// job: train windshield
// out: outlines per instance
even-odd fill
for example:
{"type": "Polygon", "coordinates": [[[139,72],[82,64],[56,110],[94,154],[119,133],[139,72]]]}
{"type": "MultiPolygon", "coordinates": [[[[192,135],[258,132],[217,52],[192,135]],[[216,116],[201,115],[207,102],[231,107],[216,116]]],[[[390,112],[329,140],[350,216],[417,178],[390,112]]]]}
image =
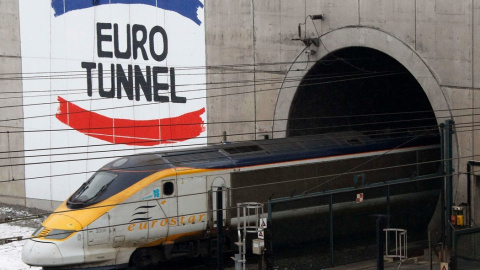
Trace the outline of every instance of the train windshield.
{"type": "Polygon", "coordinates": [[[70,202],[75,203],[85,203],[94,199],[100,195],[117,176],[118,175],[111,172],[99,171],[91,177],[88,181],[83,184],[77,192],[70,198],[70,202]]]}
{"type": "Polygon", "coordinates": [[[120,158],[112,161],[104,166],[85,182],[67,201],[67,206],[71,209],[80,209],[100,202],[122,191],[148,176],[157,172],[173,167],[173,165],[163,159],[160,155],[153,153],[146,153],[120,158]]]}

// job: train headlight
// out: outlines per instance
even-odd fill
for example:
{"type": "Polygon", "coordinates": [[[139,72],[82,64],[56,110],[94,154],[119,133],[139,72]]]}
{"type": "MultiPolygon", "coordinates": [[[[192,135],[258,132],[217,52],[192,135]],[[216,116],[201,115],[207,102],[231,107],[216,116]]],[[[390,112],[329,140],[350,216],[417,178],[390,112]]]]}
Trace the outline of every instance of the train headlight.
{"type": "Polygon", "coordinates": [[[68,237],[76,231],[70,230],[65,230],[57,229],[53,229],[44,237],[47,239],[54,239],[59,240],[64,239],[68,237]]]}

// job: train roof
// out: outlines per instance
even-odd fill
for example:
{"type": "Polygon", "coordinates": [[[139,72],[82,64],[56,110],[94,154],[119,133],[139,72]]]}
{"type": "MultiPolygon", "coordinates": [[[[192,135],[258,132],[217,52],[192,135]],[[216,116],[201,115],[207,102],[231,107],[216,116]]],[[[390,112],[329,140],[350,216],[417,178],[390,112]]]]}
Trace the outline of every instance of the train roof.
{"type": "Polygon", "coordinates": [[[279,139],[251,141],[219,145],[213,145],[185,150],[157,152],[133,155],[117,159],[106,165],[96,173],[73,194],[67,201],[67,206],[75,209],[89,206],[106,199],[146,177],[156,172],[175,167],[182,168],[186,167],[211,169],[232,168],[275,163],[333,156],[340,156],[350,154],[419,146],[435,145],[439,143],[439,135],[414,132],[394,133],[368,134],[361,132],[350,131],[346,132],[283,138],[279,139]],[[90,184],[104,181],[109,180],[103,186],[90,184]],[[90,191],[96,187],[103,187],[98,191],[90,191]]]}
{"type": "Polygon", "coordinates": [[[314,158],[343,155],[417,146],[440,144],[438,133],[413,132],[391,133],[386,132],[378,133],[370,133],[353,131],[333,133],[272,139],[249,141],[214,145],[171,151],[162,151],[139,154],[118,159],[109,163],[101,169],[110,170],[142,170],[157,171],[167,168],[180,167],[215,169],[241,167],[314,158]]]}
{"type": "Polygon", "coordinates": [[[224,168],[239,167],[305,159],[375,151],[426,145],[439,144],[438,134],[428,134],[416,132],[396,133],[367,133],[354,131],[342,132],[275,139],[258,140],[207,146],[184,150],[156,152],[166,161],[176,167],[211,168],[224,168]]]}

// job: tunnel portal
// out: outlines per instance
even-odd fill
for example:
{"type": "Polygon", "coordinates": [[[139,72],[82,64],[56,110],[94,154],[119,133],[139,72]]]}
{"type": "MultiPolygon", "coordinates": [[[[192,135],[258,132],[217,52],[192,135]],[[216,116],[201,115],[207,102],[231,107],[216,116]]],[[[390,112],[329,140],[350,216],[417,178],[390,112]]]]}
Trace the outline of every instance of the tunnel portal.
{"type": "Polygon", "coordinates": [[[411,130],[429,128],[436,129],[437,122],[431,105],[425,93],[420,85],[404,66],[391,57],[377,50],[361,47],[349,47],[331,53],[316,63],[303,78],[293,99],[289,114],[289,119],[287,129],[287,136],[296,136],[354,130],[366,133],[389,132],[404,132],[404,128],[411,130]]]}

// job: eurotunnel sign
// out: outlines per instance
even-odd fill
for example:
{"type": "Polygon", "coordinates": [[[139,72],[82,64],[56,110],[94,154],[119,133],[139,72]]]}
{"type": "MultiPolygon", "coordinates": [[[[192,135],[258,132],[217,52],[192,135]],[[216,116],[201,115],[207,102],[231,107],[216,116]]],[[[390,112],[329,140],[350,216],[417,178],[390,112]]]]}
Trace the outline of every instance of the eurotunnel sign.
{"type": "Polygon", "coordinates": [[[23,89],[25,128],[25,148],[31,155],[26,161],[26,179],[35,179],[26,181],[27,198],[54,200],[63,200],[84,182],[89,175],[110,160],[109,157],[152,151],[151,147],[182,146],[206,144],[206,93],[204,7],[203,0],[168,1],[164,0],[19,0],[20,15],[22,66],[24,76],[23,89]],[[46,155],[49,162],[32,156],[46,155]],[[57,162],[67,160],[60,167],[57,162]]]}

